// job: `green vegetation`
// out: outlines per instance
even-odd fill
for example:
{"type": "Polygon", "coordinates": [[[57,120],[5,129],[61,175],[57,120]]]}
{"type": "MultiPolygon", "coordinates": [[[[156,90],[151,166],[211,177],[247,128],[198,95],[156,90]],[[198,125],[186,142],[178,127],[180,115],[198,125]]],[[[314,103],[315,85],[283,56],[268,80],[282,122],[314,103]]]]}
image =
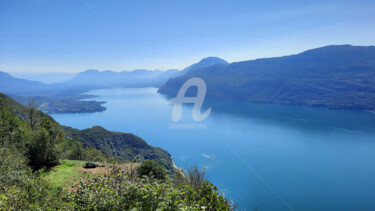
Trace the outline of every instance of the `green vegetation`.
{"type": "Polygon", "coordinates": [[[107,109],[102,106],[106,101],[95,101],[81,100],[83,99],[92,97],[94,96],[89,95],[71,94],[66,95],[62,96],[34,96],[30,97],[20,96],[14,96],[15,99],[25,105],[30,101],[34,99],[37,103],[38,101],[37,108],[40,110],[49,114],[64,113],[88,113],[101,112],[107,109]]]}
{"type": "Polygon", "coordinates": [[[85,181],[82,180],[74,186],[73,190],[68,196],[69,201],[73,203],[78,210],[192,210],[206,210],[210,211],[225,210],[230,210],[231,206],[227,200],[217,192],[217,188],[208,181],[203,180],[199,187],[195,190],[186,183],[179,183],[175,185],[170,184],[152,177],[143,176],[142,178],[131,179],[131,172],[127,172],[119,168],[114,167],[109,174],[92,176],[88,176],[85,181]]]}
{"type": "MultiPolygon", "coordinates": [[[[29,115],[30,110],[29,108],[16,101],[12,99],[6,95],[2,93],[0,93],[0,108],[7,109],[12,113],[18,117],[22,120],[26,121],[30,121],[29,119],[30,117],[30,113],[29,115]]],[[[46,114],[40,111],[36,110],[36,113],[33,115],[39,118],[41,118],[45,117],[53,121],[54,121],[53,118],[46,114]]]]}
{"type": "MultiPolygon", "coordinates": [[[[165,167],[162,163],[147,160],[134,170],[132,163],[129,171],[112,164],[108,166],[110,173],[87,173],[80,167],[87,161],[99,160],[107,163],[111,160],[98,149],[87,146],[77,140],[80,136],[71,135],[77,130],[69,134],[75,138],[70,138],[63,133],[59,124],[35,108],[32,102],[28,108],[24,108],[3,95],[0,100],[0,210],[155,210],[231,210],[230,204],[227,199],[220,195],[217,188],[206,180],[201,175],[196,178],[202,178],[193,183],[188,179],[193,177],[178,171],[175,177],[169,177],[165,167]],[[23,120],[15,113],[20,113],[23,120]],[[63,160],[68,158],[78,160],[63,160]],[[166,180],[167,176],[171,180],[166,180]]],[[[124,134],[107,131],[97,126],[93,131],[83,131],[81,135],[87,139],[105,140],[109,143],[118,144],[125,150],[128,146],[133,162],[137,156],[138,148],[152,151],[153,148],[138,137],[130,134],[124,134]],[[115,143],[114,139],[121,139],[115,143]]],[[[111,148],[102,148],[111,152],[111,148]]],[[[139,158],[147,158],[143,155],[139,158]]],[[[200,171],[192,171],[199,174],[200,171]]]]}
{"type": "MultiPolygon", "coordinates": [[[[74,128],[59,125],[59,127],[65,135],[65,141],[61,143],[58,149],[62,159],[77,160],[86,160],[102,162],[110,158],[124,162],[129,162],[134,159],[141,161],[149,159],[156,160],[167,168],[169,174],[174,174],[172,159],[169,153],[160,148],[151,146],[141,138],[132,134],[108,131],[99,126],[84,130],[72,129],[74,128]]],[[[9,109],[15,114],[23,120],[30,121],[30,108],[24,106],[5,95],[0,93],[0,103],[6,104],[9,109]]],[[[53,118],[46,114],[35,109],[37,107],[34,101],[31,106],[35,111],[33,115],[35,119],[48,118],[50,121],[55,122],[53,118]]]]}
{"type": "Polygon", "coordinates": [[[139,177],[147,176],[149,177],[153,177],[156,179],[161,180],[165,180],[167,175],[165,167],[153,160],[145,160],[137,169],[137,173],[139,177]]]}
{"type": "Polygon", "coordinates": [[[65,188],[69,187],[73,185],[74,181],[78,181],[83,175],[82,176],[82,171],[79,171],[79,168],[83,166],[86,162],[87,161],[67,160],[63,160],[60,165],[57,166],[51,169],[47,169],[42,172],[41,172],[43,177],[55,187],[60,187],[65,188]]]}
{"type": "Polygon", "coordinates": [[[61,127],[67,136],[75,139],[82,143],[84,147],[94,147],[102,152],[109,157],[115,158],[124,162],[129,162],[134,159],[137,159],[138,161],[151,160],[155,160],[164,165],[167,169],[170,174],[174,174],[172,159],[169,153],[164,150],[160,148],[151,146],[145,141],[141,138],[132,134],[128,133],[124,133],[116,132],[109,131],[100,126],[96,126],[89,129],[79,130],[68,127],[61,127]]]}

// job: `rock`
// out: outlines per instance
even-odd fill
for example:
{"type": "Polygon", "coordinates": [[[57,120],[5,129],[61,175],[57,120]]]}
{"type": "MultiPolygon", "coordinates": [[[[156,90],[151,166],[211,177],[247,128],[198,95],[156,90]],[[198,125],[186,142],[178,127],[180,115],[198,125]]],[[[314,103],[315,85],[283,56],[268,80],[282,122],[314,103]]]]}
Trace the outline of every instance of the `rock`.
{"type": "Polygon", "coordinates": [[[83,168],[96,168],[98,165],[94,163],[86,163],[83,168]]]}

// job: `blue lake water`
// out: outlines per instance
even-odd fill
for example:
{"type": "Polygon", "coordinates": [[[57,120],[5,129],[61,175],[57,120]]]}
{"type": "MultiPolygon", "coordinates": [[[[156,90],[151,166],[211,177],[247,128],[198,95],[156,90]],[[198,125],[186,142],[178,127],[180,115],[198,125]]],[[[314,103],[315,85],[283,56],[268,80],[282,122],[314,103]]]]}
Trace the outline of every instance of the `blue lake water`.
{"type": "Polygon", "coordinates": [[[105,100],[107,110],[101,113],[85,114],[58,114],[52,116],[62,124],[82,129],[100,125],[111,131],[131,132],[145,139],[149,144],[166,149],[173,157],[176,164],[184,169],[195,163],[207,169],[208,179],[220,188],[221,192],[236,203],[241,210],[253,210],[257,205],[259,210],[375,210],[375,114],[367,111],[343,110],[332,110],[314,107],[236,102],[205,101],[205,107],[211,107],[212,111],[208,118],[199,123],[192,121],[192,105],[183,106],[182,120],[174,126],[171,118],[173,105],[167,103],[167,97],[157,93],[155,88],[136,88],[134,89],[115,89],[95,90],[88,93],[100,96],[94,100],[105,100]]]}

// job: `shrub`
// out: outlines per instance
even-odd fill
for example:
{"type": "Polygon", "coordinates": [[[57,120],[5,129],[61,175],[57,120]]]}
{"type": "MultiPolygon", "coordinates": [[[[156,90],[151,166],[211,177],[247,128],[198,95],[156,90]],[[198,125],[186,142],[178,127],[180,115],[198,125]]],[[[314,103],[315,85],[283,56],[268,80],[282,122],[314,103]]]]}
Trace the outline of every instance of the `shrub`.
{"type": "Polygon", "coordinates": [[[199,168],[195,163],[194,165],[188,168],[187,171],[187,177],[189,185],[195,190],[198,191],[198,190],[203,183],[204,182],[205,174],[205,169],[199,168]]]}
{"type": "Polygon", "coordinates": [[[88,174],[87,179],[83,180],[72,188],[73,190],[68,197],[69,202],[73,203],[76,210],[189,210],[193,211],[204,210],[214,211],[219,210],[230,210],[229,202],[217,192],[217,188],[207,181],[204,181],[199,192],[197,192],[188,185],[178,188],[174,187],[167,183],[146,176],[133,182],[129,177],[129,172],[126,172],[114,166],[108,174],[100,176],[99,175],[91,177],[88,174]]]}
{"type": "Polygon", "coordinates": [[[165,180],[167,173],[165,167],[157,162],[153,160],[145,160],[136,170],[136,171],[139,177],[145,176],[152,177],[153,177],[159,180],[165,180]]]}

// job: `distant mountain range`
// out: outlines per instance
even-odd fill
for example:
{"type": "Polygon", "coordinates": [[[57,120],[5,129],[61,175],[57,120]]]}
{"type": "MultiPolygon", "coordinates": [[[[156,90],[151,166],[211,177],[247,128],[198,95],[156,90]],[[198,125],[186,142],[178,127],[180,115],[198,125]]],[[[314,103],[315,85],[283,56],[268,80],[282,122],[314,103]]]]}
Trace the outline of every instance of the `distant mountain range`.
{"type": "Polygon", "coordinates": [[[48,85],[40,82],[23,79],[16,78],[7,73],[3,72],[0,71],[0,92],[2,92],[8,94],[22,93],[26,95],[32,94],[38,92],[42,94],[45,94],[48,89],[48,85]]]}
{"type": "MultiPolygon", "coordinates": [[[[180,71],[174,69],[165,71],[157,70],[140,70],[116,72],[110,71],[87,70],[76,75],[72,78],[63,82],[51,84],[45,84],[40,82],[16,78],[4,72],[0,72],[0,91],[26,102],[30,96],[48,96],[40,98],[54,107],[46,109],[52,111],[57,110],[67,112],[72,109],[63,110],[60,105],[66,105],[80,98],[80,94],[89,90],[101,88],[126,87],[160,87],[159,92],[174,97],[184,82],[193,77],[203,78],[207,85],[207,99],[232,100],[269,103],[294,104],[331,107],[329,108],[347,108],[375,110],[375,46],[369,46],[333,45],[306,51],[296,55],[259,59],[241,62],[229,63],[217,57],[208,57],[180,71]],[[70,99],[69,103],[66,99],[70,99]]],[[[99,105],[85,105],[86,111],[91,112],[103,110],[99,105]]],[[[194,96],[194,90],[190,89],[187,95],[194,96]]],[[[82,107],[80,104],[74,107],[82,107]]]]}
{"type": "MultiPolygon", "coordinates": [[[[142,69],[130,71],[115,72],[110,70],[104,71],[100,71],[92,69],[73,75],[50,74],[48,75],[41,73],[39,78],[51,81],[50,76],[55,75],[60,78],[63,82],[47,84],[37,81],[22,79],[13,76],[7,73],[0,71],[0,91],[11,95],[30,96],[46,96],[65,95],[73,93],[81,93],[89,90],[101,88],[126,87],[160,87],[170,78],[181,76],[188,71],[190,71],[215,64],[228,64],[227,62],[219,58],[213,57],[208,57],[180,71],[176,69],[172,69],[164,71],[160,70],[144,70],[142,69]]],[[[21,77],[38,79],[38,74],[32,74],[32,78],[30,75],[20,74],[21,77]]],[[[59,79],[55,79],[56,82],[59,79]]]]}
{"type": "Polygon", "coordinates": [[[191,65],[180,71],[176,69],[172,69],[164,71],[160,70],[146,70],[142,69],[130,71],[115,72],[111,71],[100,71],[93,69],[82,72],[78,74],[73,78],[60,84],[63,84],[69,86],[86,86],[109,87],[159,87],[163,85],[168,79],[184,75],[185,73],[202,68],[217,64],[230,64],[222,59],[215,57],[208,57],[203,59],[197,63],[191,65]]]}
{"type": "Polygon", "coordinates": [[[159,87],[165,83],[168,79],[175,76],[179,71],[175,69],[165,71],[157,70],[144,70],[124,71],[120,72],[106,71],[91,70],[87,70],[78,74],[73,78],[62,83],[60,83],[69,86],[94,86],[106,88],[113,87],[143,87],[147,86],[152,87],[159,87]]]}
{"type": "MultiPolygon", "coordinates": [[[[169,79],[159,90],[160,93],[175,96],[184,82],[193,77],[197,77],[201,78],[206,82],[207,88],[207,99],[233,100],[269,103],[296,104],[318,106],[323,106],[333,108],[349,108],[375,110],[375,46],[368,47],[345,45],[335,45],[309,50],[296,55],[273,58],[260,59],[233,63],[229,64],[219,64],[198,69],[194,71],[188,71],[185,75],[175,78],[169,79]]],[[[195,94],[192,88],[186,95],[194,96],[195,94]]]]}
{"type": "Polygon", "coordinates": [[[4,92],[25,105],[29,101],[33,99],[37,101],[40,110],[49,113],[86,113],[99,112],[105,110],[105,107],[101,106],[104,102],[88,101],[82,101],[79,99],[93,97],[88,95],[82,95],[82,93],[95,89],[121,87],[160,87],[170,78],[181,76],[188,71],[190,71],[215,64],[229,64],[225,61],[215,57],[208,57],[188,67],[181,71],[174,69],[165,71],[157,70],[140,70],[116,72],[110,71],[87,70],[83,72],[74,75],[68,74],[53,73],[47,74],[43,73],[39,74],[41,78],[38,78],[38,74],[20,74],[21,77],[30,78],[47,81],[61,81],[58,83],[47,84],[37,81],[22,79],[13,76],[7,73],[0,71],[0,92],[4,92]]]}
{"type": "Polygon", "coordinates": [[[19,72],[13,72],[15,73],[11,73],[11,75],[17,78],[29,80],[36,81],[48,84],[57,83],[63,82],[68,80],[72,78],[77,74],[73,73],[60,73],[56,72],[48,73],[37,73],[19,72]]]}

